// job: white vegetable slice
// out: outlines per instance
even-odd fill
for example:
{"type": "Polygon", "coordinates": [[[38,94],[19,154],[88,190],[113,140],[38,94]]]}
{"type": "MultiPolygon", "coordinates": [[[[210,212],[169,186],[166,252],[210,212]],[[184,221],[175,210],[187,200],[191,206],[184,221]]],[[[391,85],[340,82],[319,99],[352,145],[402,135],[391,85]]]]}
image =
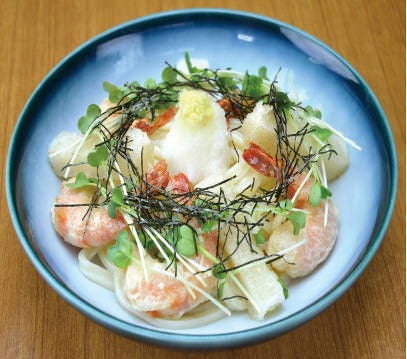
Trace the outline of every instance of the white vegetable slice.
{"type": "MultiPolygon", "coordinates": [[[[141,164],[143,161],[143,172],[145,173],[152,163],[154,158],[154,146],[147,133],[137,128],[130,128],[126,134],[129,140],[128,147],[130,149],[129,154],[132,161],[141,173],[141,164]]],[[[126,171],[126,167],[125,162],[120,166],[123,171],[126,171]]]]}
{"type": "MultiPolygon", "coordinates": [[[[64,132],[59,133],[51,143],[48,152],[48,157],[54,172],[58,177],[63,178],[63,169],[70,161],[76,149],[83,137],[83,135],[79,133],[68,132],[64,131],[64,132]]],[[[75,161],[77,163],[86,162],[88,153],[94,150],[94,145],[100,142],[97,136],[91,135],[85,141],[75,161]]],[[[80,172],[84,172],[87,176],[92,177],[96,176],[96,168],[90,166],[86,164],[84,165],[72,166],[69,172],[69,176],[73,177],[80,172]]]]}
{"type": "Polygon", "coordinates": [[[242,159],[231,167],[230,167],[226,173],[225,179],[234,178],[228,182],[223,186],[224,192],[229,199],[234,199],[238,195],[243,192],[247,195],[254,194],[260,187],[267,188],[272,188],[275,183],[275,179],[272,177],[267,177],[258,172],[251,167],[242,159]]]}
{"type": "Polygon", "coordinates": [[[276,129],[275,131],[276,124],[272,108],[271,106],[258,102],[252,112],[247,115],[240,130],[236,131],[242,135],[246,146],[251,142],[255,143],[263,148],[267,153],[274,154],[276,151],[276,146],[277,142],[276,135],[276,129]]]}
{"type": "Polygon", "coordinates": [[[248,306],[248,301],[243,298],[243,294],[231,280],[228,280],[225,284],[223,288],[223,294],[222,298],[231,298],[224,301],[224,302],[230,310],[235,311],[246,311],[248,306]]]}
{"type": "Polygon", "coordinates": [[[327,175],[327,179],[329,182],[335,180],[343,174],[347,168],[349,163],[349,158],[348,153],[345,142],[335,135],[330,135],[329,142],[333,147],[337,153],[337,155],[333,154],[330,159],[324,157],[324,161],[327,175]]]}
{"type": "MultiPolygon", "coordinates": [[[[279,282],[276,274],[264,263],[252,264],[249,268],[241,267],[235,273],[243,287],[250,296],[248,304],[248,311],[252,318],[258,320],[264,319],[265,315],[280,305],[285,300],[282,286],[279,282]]],[[[238,244],[236,229],[227,227],[222,230],[220,238],[227,254],[233,254],[227,264],[230,267],[235,267],[256,259],[263,257],[261,250],[252,242],[252,249],[245,240],[238,244]],[[229,229],[230,231],[226,239],[226,234],[229,229]]]]}

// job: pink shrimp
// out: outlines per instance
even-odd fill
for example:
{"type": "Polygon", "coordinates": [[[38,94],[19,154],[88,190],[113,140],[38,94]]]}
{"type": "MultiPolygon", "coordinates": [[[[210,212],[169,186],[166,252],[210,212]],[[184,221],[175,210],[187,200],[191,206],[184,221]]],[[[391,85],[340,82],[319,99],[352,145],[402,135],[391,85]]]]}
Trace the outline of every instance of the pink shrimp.
{"type": "Polygon", "coordinates": [[[170,180],[170,177],[167,164],[165,160],[161,160],[157,162],[156,162],[151,170],[147,173],[146,177],[146,181],[152,186],[158,189],[159,188],[165,188],[168,184],[170,180]]]}
{"type": "Polygon", "coordinates": [[[60,194],[56,198],[55,204],[60,205],[68,205],[63,207],[53,207],[52,212],[52,218],[55,228],[59,235],[67,242],[77,247],[83,248],[100,246],[108,243],[113,240],[119,231],[125,228],[128,225],[118,211],[116,218],[110,218],[105,207],[94,207],[90,213],[89,217],[85,215],[88,208],[87,204],[91,203],[93,192],[91,189],[72,189],[68,187],[63,182],[60,194]],[[76,204],[84,204],[84,206],[68,206],[76,204]]]}
{"type": "Polygon", "coordinates": [[[295,203],[295,207],[299,208],[303,208],[307,206],[309,202],[309,197],[312,186],[314,182],[311,178],[306,179],[307,175],[304,173],[300,173],[294,177],[294,179],[289,185],[287,189],[287,194],[289,199],[293,199],[295,195],[296,195],[295,203]],[[302,184],[302,188],[297,195],[296,194],[302,184]]]}
{"type": "Polygon", "coordinates": [[[144,118],[140,119],[134,121],[132,125],[133,128],[138,128],[145,132],[146,132],[150,135],[163,126],[170,122],[174,117],[176,113],[177,109],[175,106],[171,106],[170,108],[162,113],[156,117],[152,123],[150,121],[148,118],[144,118]]]}
{"type": "Polygon", "coordinates": [[[168,166],[165,160],[161,160],[156,162],[150,171],[146,174],[146,180],[152,187],[157,189],[162,188],[176,195],[181,195],[189,192],[193,189],[193,185],[185,174],[179,173],[171,177],[168,170],[168,166]]]}
{"type": "MultiPolygon", "coordinates": [[[[148,314],[153,317],[178,318],[207,299],[195,288],[189,288],[185,282],[209,292],[215,287],[216,281],[210,272],[199,274],[201,281],[180,262],[177,267],[177,274],[182,280],[172,277],[166,269],[167,264],[155,260],[151,258],[146,261],[148,272],[148,280],[146,280],[141,265],[137,263],[131,264],[126,271],[124,289],[126,297],[135,309],[148,314]]],[[[192,190],[193,186],[186,175],[182,173],[173,176],[169,176],[168,167],[165,160],[159,160],[146,175],[146,181],[155,188],[162,188],[176,195],[181,195],[192,190]]],[[[200,243],[206,250],[214,255],[216,251],[217,234],[211,232],[201,236],[200,243]]],[[[214,264],[201,254],[197,254],[192,260],[202,269],[209,268],[214,264]]]]}
{"type": "MultiPolygon", "coordinates": [[[[281,170],[282,164],[277,161],[261,147],[254,143],[250,143],[249,147],[243,151],[242,156],[245,161],[254,169],[265,176],[269,177],[273,177],[280,181],[282,176],[281,170]]],[[[296,208],[302,208],[307,204],[309,199],[309,194],[312,184],[312,180],[306,180],[306,175],[302,173],[294,176],[287,189],[288,198],[292,199],[304,180],[305,182],[302,189],[296,198],[296,208]]]]}
{"type": "MultiPolygon", "coordinates": [[[[212,275],[210,271],[200,274],[201,281],[192,273],[186,269],[184,265],[178,264],[177,271],[179,276],[183,277],[183,281],[171,276],[165,274],[165,264],[152,260],[146,264],[152,268],[149,272],[149,281],[145,280],[143,272],[139,264],[134,263],[127,269],[125,280],[125,292],[128,299],[134,308],[148,314],[153,317],[178,318],[194,308],[206,300],[206,297],[201,293],[193,288],[189,288],[185,281],[190,284],[208,292],[211,292],[216,284],[216,280],[212,275]]],[[[180,195],[191,191],[193,187],[187,176],[182,173],[169,177],[165,161],[163,160],[158,162],[148,174],[147,179],[175,194],[180,195]]],[[[200,243],[207,251],[213,255],[216,253],[217,231],[213,231],[200,236],[200,243]]],[[[202,254],[197,254],[192,260],[202,269],[208,269],[214,264],[202,254]]],[[[194,227],[198,224],[194,222],[194,227]]]]}
{"type": "MultiPolygon", "coordinates": [[[[185,313],[207,300],[205,296],[200,292],[184,283],[185,281],[209,293],[216,287],[216,280],[213,276],[210,271],[199,275],[205,286],[198,280],[197,276],[187,270],[183,265],[179,264],[177,270],[178,278],[182,277],[183,281],[166,274],[165,270],[166,264],[151,260],[147,264],[150,269],[148,281],[145,278],[139,264],[135,263],[128,268],[126,273],[124,290],[128,300],[135,309],[146,313],[153,317],[174,318],[179,318],[185,313]]],[[[211,232],[201,237],[201,245],[214,256],[216,249],[217,233],[211,232]]],[[[205,257],[200,254],[192,258],[201,268],[206,269],[211,267],[213,263],[205,257]]]]}
{"type": "Polygon", "coordinates": [[[222,98],[217,101],[217,102],[220,106],[225,112],[225,116],[227,125],[227,128],[230,129],[231,121],[232,118],[240,118],[242,115],[242,113],[238,106],[229,98],[222,98]]]}
{"type": "Polygon", "coordinates": [[[279,259],[273,263],[273,268],[292,277],[299,277],[307,275],[311,272],[328,257],[335,243],[338,229],[338,212],[329,199],[327,202],[323,201],[319,205],[315,207],[308,205],[303,209],[308,211],[305,228],[302,229],[298,235],[293,235],[293,228],[291,222],[287,221],[281,224],[274,229],[266,245],[266,250],[267,254],[274,254],[292,246],[301,241],[305,240],[305,243],[294,249],[290,252],[284,255],[284,259],[279,259]],[[325,204],[328,205],[328,217],[327,224],[324,226],[325,204]]]}
{"type": "Polygon", "coordinates": [[[280,171],[280,166],[274,158],[266,152],[263,148],[256,144],[251,141],[249,148],[245,149],[242,154],[243,159],[254,169],[265,176],[270,177],[274,177],[278,180],[281,176],[280,171]]]}
{"type": "MultiPolygon", "coordinates": [[[[305,239],[305,243],[284,256],[284,258],[274,262],[272,267],[277,270],[283,272],[292,277],[297,277],[306,275],[313,271],[317,266],[327,258],[333,247],[337,237],[338,219],[337,210],[330,201],[326,202],[322,201],[319,206],[314,207],[309,204],[309,194],[314,180],[306,177],[306,174],[302,173],[295,176],[287,189],[288,198],[293,199],[295,195],[295,207],[300,208],[308,212],[306,226],[302,229],[298,235],[294,235],[292,225],[289,221],[284,222],[274,229],[266,245],[266,252],[269,254],[277,253],[305,239]],[[326,204],[328,207],[328,212],[327,225],[324,224],[326,204]],[[302,187],[299,193],[297,193],[301,185],[302,187]]],[[[250,142],[250,147],[244,150],[243,155],[244,160],[253,168],[263,175],[281,180],[281,166],[275,159],[256,144],[250,142]]]]}
{"type": "Polygon", "coordinates": [[[193,187],[191,183],[186,175],[182,173],[180,173],[170,178],[167,189],[179,195],[187,193],[191,191],[193,187]]]}

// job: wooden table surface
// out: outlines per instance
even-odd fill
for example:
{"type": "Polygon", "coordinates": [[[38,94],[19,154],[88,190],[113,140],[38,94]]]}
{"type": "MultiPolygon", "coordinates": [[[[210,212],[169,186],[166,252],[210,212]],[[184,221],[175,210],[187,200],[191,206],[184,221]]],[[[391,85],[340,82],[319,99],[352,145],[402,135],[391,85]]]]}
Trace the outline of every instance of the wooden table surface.
{"type": "Polygon", "coordinates": [[[0,118],[2,125],[0,135],[0,183],[2,190],[0,200],[0,339],[0,358],[133,358],[166,359],[182,357],[193,358],[284,358],[401,358],[405,356],[405,105],[405,2],[400,0],[308,1],[303,0],[245,1],[218,0],[214,1],[189,0],[163,1],[82,0],[1,0],[0,5],[0,118]],[[270,341],[245,348],[221,352],[179,352],[153,346],[124,338],[92,322],[63,301],[39,276],[23,252],[10,221],[4,193],[4,167],[9,140],[18,116],[27,98],[47,72],[65,56],[84,41],[101,32],[122,22],[155,12],[187,7],[218,7],[231,8],[263,14],[294,25],[319,38],[345,57],[368,82],[382,104],[392,127],[398,151],[400,172],[398,199],[390,226],[381,248],[363,275],[347,293],[319,316],[292,332],[270,341]]]}

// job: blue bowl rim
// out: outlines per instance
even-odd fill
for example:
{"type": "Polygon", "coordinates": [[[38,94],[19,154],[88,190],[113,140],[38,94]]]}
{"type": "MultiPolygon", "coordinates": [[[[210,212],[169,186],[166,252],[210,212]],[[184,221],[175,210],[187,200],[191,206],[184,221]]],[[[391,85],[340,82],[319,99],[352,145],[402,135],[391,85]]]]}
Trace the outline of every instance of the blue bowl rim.
{"type": "Polygon", "coordinates": [[[6,193],[11,219],[20,242],[27,255],[36,269],[48,284],[66,301],[94,321],[123,335],[151,343],[170,347],[186,349],[222,349],[252,344],[269,339],[282,334],[304,323],[325,309],[336,300],[357,280],[373,257],[380,245],[390,222],[396,198],[398,172],[396,151],[390,126],[379,102],[365,81],[347,61],[325,44],[311,35],[289,24],[264,16],[247,12],[234,10],[207,8],[194,8],[155,13],[126,22],[107,30],[85,42],[64,58],[47,74],[34,91],[26,103],[18,119],[10,142],[6,165],[6,193]],[[110,315],[100,310],[78,296],[73,292],[49,270],[30,243],[18,214],[15,183],[16,171],[12,161],[18,152],[18,144],[25,118],[31,107],[36,101],[45,85],[54,78],[65,65],[76,58],[90,46],[98,44],[129,27],[138,26],[148,27],[185,17],[195,17],[200,15],[216,16],[231,20],[236,19],[254,21],[267,27],[278,26],[295,32],[314,42],[337,58],[341,63],[345,65],[358,80],[363,91],[371,101],[378,114],[378,124],[383,132],[383,138],[387,148],[389,159],[389,190],[386,197],[387,207],[381,222],[376,230],[376,234],[370,241],[364,254],[350,272],[331,290],[313,303],[299,311],[279,321],[243,331],[221,334],[182,334],[174,332],[165,332],[158,329],[150,329],[126,322],[110,315]]]}

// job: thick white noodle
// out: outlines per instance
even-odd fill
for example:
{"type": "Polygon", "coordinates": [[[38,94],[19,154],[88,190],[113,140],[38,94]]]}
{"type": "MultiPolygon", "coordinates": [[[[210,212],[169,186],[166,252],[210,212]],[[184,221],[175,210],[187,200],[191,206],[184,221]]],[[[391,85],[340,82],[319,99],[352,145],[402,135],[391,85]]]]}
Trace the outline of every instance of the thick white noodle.
{"type": "Polygon", "coordinates": [[[79,267],[81,271],[87,278],[109,290],[114,290],[113,276],[110,271],[92,262],[92,259],[98,254],[99,248],[85,248],[80,251],[78,255],[79,267]]]}

